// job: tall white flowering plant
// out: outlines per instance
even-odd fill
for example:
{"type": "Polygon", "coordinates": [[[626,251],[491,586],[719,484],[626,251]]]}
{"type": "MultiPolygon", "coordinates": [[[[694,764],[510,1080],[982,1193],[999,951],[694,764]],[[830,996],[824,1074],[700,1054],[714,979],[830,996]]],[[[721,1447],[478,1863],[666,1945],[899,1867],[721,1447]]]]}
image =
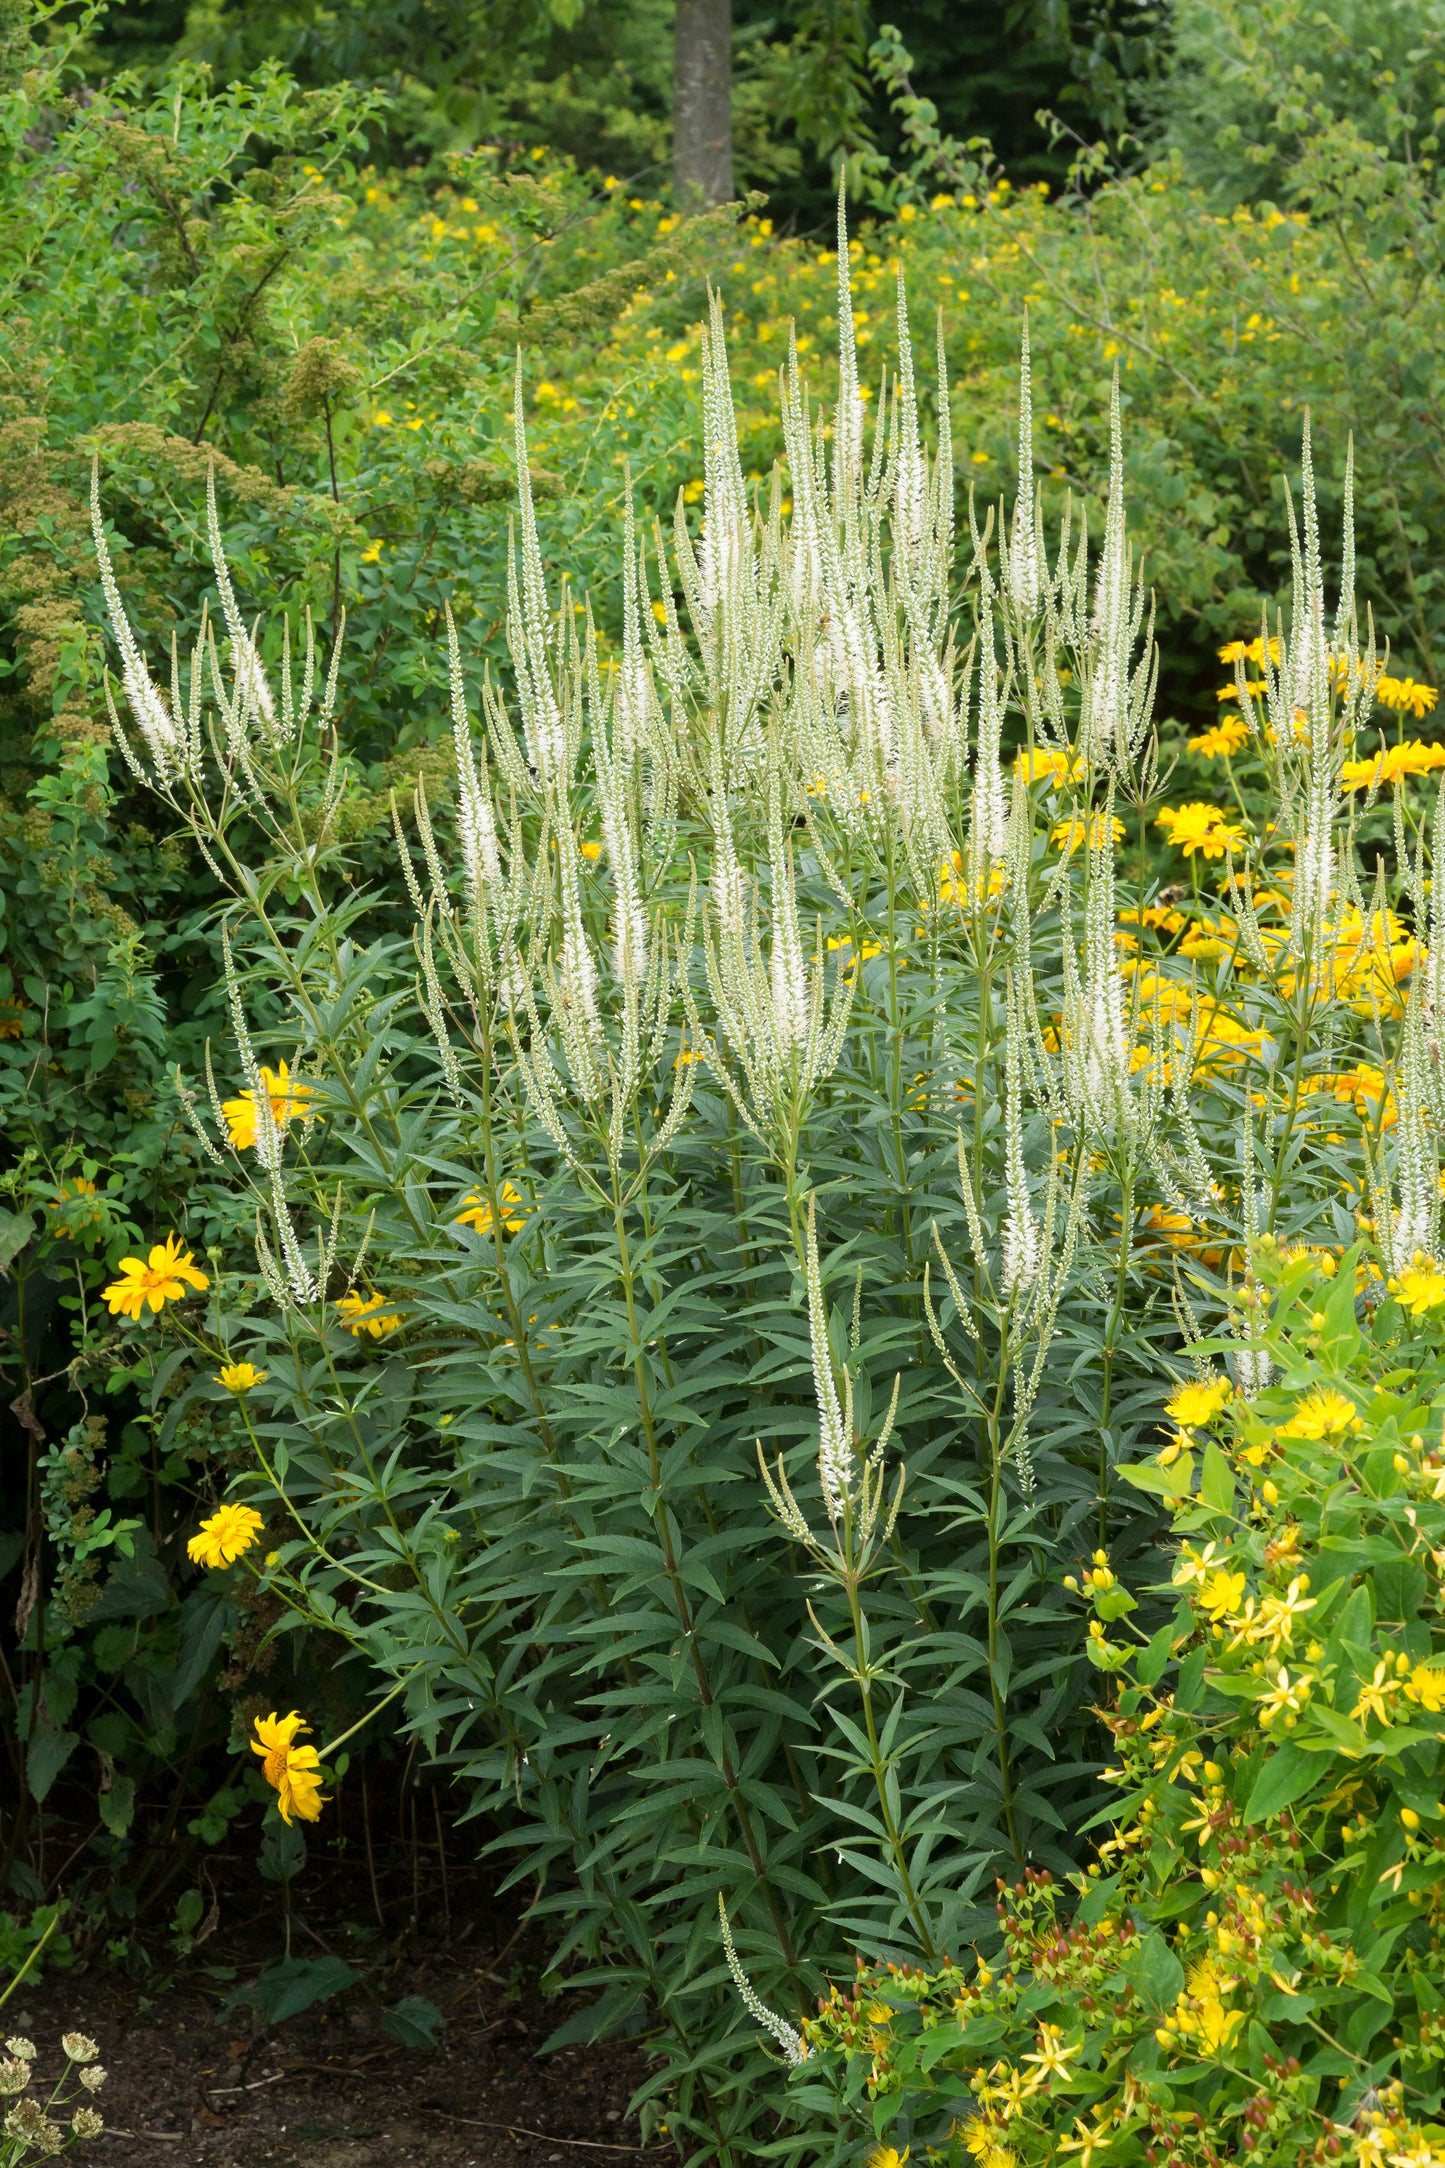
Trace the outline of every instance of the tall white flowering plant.
{"type": "Polygon", "coordinates": [[[648,2032],[659,2062],[645,2102],[699,2158],[752,2158],[782,2095],[762,2079],[845,1950],[937,1960],[990,1929],[995,1875],[1028,1862],[1067,1867],[1089,1733],[1089,1651],[1060,1587],[1080,1555],[1128,1556],[1153,1540],[1143,1501],[1115,1484],[1206,1331],[1229,1334],[1235,1373],[1259,1383],[1245,1255],[1261,1232],[1331,1246],[1372,1217],[1405,1262],[1434,1249],[1439,1200],[1432,839],[1396,780],[1388,818],[1396,875],[1366,872],[1356,837],[1380,831],[1380,775],[1346,801],[1346,766],[1378,666],[1345,582],[1329,612],[1308,463],[1291,613],[1261,630],[1262,677],[1240,676],[1237,806],[1172,805],[1153,727],[1152,604],[1128,540],[1120,390],[1101,547],[1067,499],[1051,526],[1035,479],[1024,345],[1016,502],[970,515],[960,544],[941,359],[927,444],[903,292],[896,368],[867,400],[858,378],[846,246],[839,246],[839,382],[820,408],[793,351],[779,377],[786,463],[752,491],[737,448],[720,300],[708,324],[701,412],[702,517],[644,533],[622,505],[620,607],[610,634],[550,576],[530,494],[519,385],[509,683],[469,688],[462,634],[446,623],[454,780],[396,824],[396,881],[366,894],[351,885],[340,814],[355,783],[329,662],[303,629],[247,623],[210,514],[219,615],[160,681],[128,626],[97,504],[95,539],[122,670],[114,729],[137,774],[173,808],[225,891],[217,937],[234,1038],[185,1090],[204,1145],[249,1187],[256,1242],[174,1326],[194,1358],[182,1395],[232,1396],[253,1460],[195,1555],[260,1577],[296,1617],[343,1635],[556,1923],[558,1969],[591,1994],[571,2033],[648,2032]],[[1159,825],[1189,870],[1160,891],[1159,825]]]}

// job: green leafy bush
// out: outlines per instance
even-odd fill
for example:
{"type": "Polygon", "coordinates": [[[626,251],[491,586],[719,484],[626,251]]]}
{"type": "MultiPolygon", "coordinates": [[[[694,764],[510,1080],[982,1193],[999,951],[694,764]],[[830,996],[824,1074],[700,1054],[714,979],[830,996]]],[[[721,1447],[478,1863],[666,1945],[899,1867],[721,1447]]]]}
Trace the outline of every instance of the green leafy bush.
{"type": "MultiPolygon", "coordinates": [[[[500,175],[481,157],[443,187],[357,171],[374,99],[342,89],[304,96],[275,68],[221,91],[184,69],[157,92],[123,80],[96,96],[80,90],[70,62],[74,29],[46,48],[17,44],[0,93],[0,290],[0,595],[7,617],[0,704],[0,1098],[7,1146],[0,1186],[0,1357],[30,1466],[8,1491],[0,1551],[18,1631],[11,1659],[22,1697],[10,1744],[17,1810],[5,1827],[3,1871],[14,1899],[41,1900],[29,1844],[37,1815],[87,1807],[104,1831],[88,1854],[84,1939],[142,1951],[136,1913],[163,1919],[194,1855],[257,1803],[227,1783],[221,1755],[235,1706],[284,1688],[266,1600],[219,1600],[184,1556],[198,1508],[225,1486],[239,1444],[210,1400],[122,1343],[98,1293],[156,1230],[181,1229],[197,1254],[234,1251],[238,1204],[195,1137],[178,1076],[197,1082],[226,1013],[214,976],[214,878],[153,816],[111,742],[100,685],[88,479],[99,456],[103,506],[137,614],[194,635],[207,599],[203,498],[213,473],[251,603],[330,621],[361,599],[367,623],[345,652],[336,713],[359,755],[342,819],[362,886],[387,865],[390,794],[407,807],[421,774],[438,775],[446,709],[434,628],[449,601],[476,681],[503,596],[512,450],[503,420],[517,336],[587,339],[645,275],[674,278],[715,247],[719,221],[658,235],[659,214],[552,165],[500,175]]],[[[622,483],[610,458],[540,477],[585,569],[599,507],[622,483]]],[[[666,461],[688,388],[654,361],[629,444],[639,490],[666,461]]],[[[313,1701],[342,1712],[348,1689],[299,1638],[287,1647],[313,1701]]]]}
{"type": "Polygon", "coordinates": [[[1301,6],[1298,0],[1269,0],[1245,7],[1232,0],[1177,0],[1169,16],[1170,65],[1144,95],[1160,135],[1226,209],[1244,200],[1288,195],[1301,149],[1333,134],[1417,170],[1417,178],[1433,189],[1442,70],[1445,66],[1445,20],[1435,0],[1398,0],[1368,8],[1337,0],[1328,12],[1301,6]]]}
{"type": "MultiPolygon", "coordinates": [[[[445,808],[422,786],[394,837],[413,922],[402,929],[395,876],[375,894],[354,885],[344,810],[357,773],[324,664],[282,627],[251,633],[215,540],[229,664],[194,653],[169,704],[145,671],[108,564],[104,579],[129,713],[113,727],[228,893],[221,958],[235,1044],[196,1136],[236,1155],[261,1278],[228,1262],[194,1295],[159,1251],[128,1269],[136,1320],[189,1369],[188,1395],[234,1406],[253,1469],[196,1540],[215,1568],[350,1644],[517,1861],[599,1999],[578,2023],[595,2034],[653,2024],[662,2065],[648,2096],[703,2154],[748,2154],[783,2105],[754,2044],[758,2006],[783,2039],[845,1947],[939,1960],[985,1928],[994,1876],[1029,1861],[1068,1873],[1086,1803],[1088,1635],[1068,1635],[1056,1558],[1107,1545],[1123,1573],[1154,1539],[1148,1500],[1118,1478],[1156,1428],[1170,1344],[1218,1328],[1255,1375],[1265,1352],[1232,1287],[1263,1228],[1338,1248],[1367,1208],[1389,1257],[1437,1247],[1441,1201],[1424,1018],[1443,921],[1408,766],[1390,771],[1403,924],[1363,876],[1346,769],[1386,682],[1347,585],[1326,615],[1317,507],[1307,466],[1291,613],[1234,685],[1255,786],[1236,823],[1208,804],[1168,805],[1150,725],[1154,673],[1127,535],[1118,406],[1103,551],[1048,534],[1027,494],[997,555],[975,542],[973,654],[956,657],[951,461],[924,452],[909,348],[868,458],[844,276],[839,399],[817,429],[796,364],[782,385],[788,481],[749,501],[716,303],[704,352],[703,522],[644,543],[623,513],[620,643],[549,595],[518,410],[519,517],[506,623],[513,670],[472,722],[456,632],[448,626],[454,769],[445,808]],[[1190,865],[1191,911],[1155,899],[1175,851],[1190,865]],[[738,1928],[732,1959],[716,1943],[716,1891],[738,1928]]],[[[318,1749],[267,1736],[269,1779],[310,1819],[318,1749]]]]}
{"type": "Polygon", "coordinates": [[[1063,1882],[1033,1869],[1000,1891],[1001,1947],[990,1937],[972,1961],[873,1973],[831,1999],[808,2032],[822,2059],[803,2079],[812,2098],[827,2100],[829,2072],[888,2140],[883,2157],[1027,2164],[1077,2157],[1112,2162],[1429,2161],[1442,2147],[1442,1891],[1445,1887],[1445,1651],[1439,1628],[1445,1537],[1445,1276],[1424,1259],[1392,1277],[1372,1248],[1354,1247],[1343,1258],[1264,1240],[1238,1298],[1259,1338],[1254,1390],[1240,1394],[1211,1362],[1228,1343],[1203,1341],[1167,1407],[1177,1429],[1156,1457],[1121,1472],[1172,1507],[1171,1581],[1135,1599],[1100,1551],[1070,1581],[1091,1609],[1091,1657],[1113,1687],[1104,1718],[1115,1744],[1096,1862],[1063,1882]],[[1173,1613],[1149,1635],[1134,1623],[1151,1599],[1174,1598],[1173,1613]]]}

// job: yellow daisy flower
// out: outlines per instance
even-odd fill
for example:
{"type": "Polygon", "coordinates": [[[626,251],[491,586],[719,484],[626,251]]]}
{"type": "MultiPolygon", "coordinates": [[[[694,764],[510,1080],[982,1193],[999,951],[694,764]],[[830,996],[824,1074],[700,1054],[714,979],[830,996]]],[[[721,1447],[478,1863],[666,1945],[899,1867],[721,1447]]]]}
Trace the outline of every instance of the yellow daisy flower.
{"type": "Polygon", "coordinates": [[[1041,781],[1054,785],[1065,779],[1077,780],[1082,773],[1082,761],[1062,749],[1037,749],[1031,754],[1021,751],[1015,758],[1015,770],[1028,786],[1041,781]]]}
{"type": "Polygon", "coordinates": [[[250,1507],[227,1502],[201,1523],[198,1533],[189,1540],[187,1550],[191,1560],[208,1568],[227,1567],[255,1543],[264,1525],[263,1517],[250,1507]]]}
{"type": "Polygon", "coordinates": [[[1362,789],[1394,783],[1404,777],[1426,773],[1445,764],[1445,745],[1410,740],[1389,748],[1371,758],[1345,761],[1341,771],[1341,784],[1348,789],[1362,789]]]}
{"type": "MultiPolygon", "coordinates": [[[[529,1211],[516,1187],[509,1182],[501,1188],[499,1218],[505,1233],[515,1233],[522,1229],[529,1211]]],[[[471,1226],[480,1234],[490,1233],[493,1223],[491,1203],[474,1191],[464,1199],[464,1209],[455,1216],[454,1224],[471,1226]]]]}
{"type": "Polygon", "coordinates": [[[1249,742],[1249,728],[1239,714],[1228,714],[1220,717],[1215,725],[1188,739],[1188,749],[1207,760],[1232,757],[1249,742]]]}
{"type": "Polygon", "coordinates": [[[1051,831],[1051,844],[1069,854],[1085,842],[1091,847],[1099,847],[1111,839],[1115,843],[1122,841],[1125,834],[1124,824],[1116,816],[1106,828],[1109,817],[1102,811],[1096,810],[1088,816],[1087,823],[1080,815],[1058,822],[1051,831]]]}
{"type": "Polygon", "coordinates": [[[219,1373],[214,1374],[214,1380],[230,1391],[238,1395],[249,1391],[265,1381],[269,1374],[257,1368],[248,1362],[225,1364],[219,1373]]]}
{"type": "Polygon", "coordinates": [[[1436,706],[1438,695],[1435,690],[1415,681],[1412,676],[1399,679],[1383,674],[1374,685],[1374,697],[1378,704],[1399,712],[1411,711],[1417,719],[1421,719],[1436,706]]]}
{"type": "Polygon", "coordinates": [[[295,1746],[296,1734],[310,1729],[297,1711],[282,1717],[273,1712],[267,1717],[254,1719],[256,1737],[251,1743],[252,1751],[263,1758],[263,1775],[278,1793],[278,1807],[283,1819],[290,1825],[293,1814],[306,1821],[318,1821],[324,1800],[320,1792],[321,1783],[319,1754],[313,1745],[295,1746]]]}
{"type": "MultiPolygon", "coordinates": [[[[1140,1227],[1142,1234],[1157,1236],[1172,1247],[1189,1247],[1193,1236],[1193,1222],[1189,1215],[1166,1205],[1154,1203],[1141,1214],[1140,1227]]],[[[1142,1066],[1136,1059],[1134,1066],[1142,1066]]]]}
{"type": "Polygon", "coordinates": [[[1218,808],[1201,801],[1193,801],[1176,808],[1166,808],[1157,817],[1155,825],[1165,830],[1168,840],[1188,858],[1198,850],[1208,859],[1219,858],[1243,848],[1245,840],[1243,829],[1229,822],[1218,808]]]}
{"type": "Polygon", "coordinates": [[[385,1298],[375,1293],[365,1296],[352,1289],[335,1305],[341,1314],[341,1324],[357,1338],[364,1331],[376,1340],[401,1327],[403,1321],[401,1315],[385,1312],[385,1298]]]}
{"type": "Polygon", "coordinates": [[[59,1212],[69,1203],[77,1199],[96,1196],[97,1192],[96,1183],[82,1176],[71,1176],[62,1181],[56,1195],[46,1208],[52,1212],[59,1212]]]}
{"type": "MultiPolygon", "coordinates": [[[[283,1133],[293,1119],[309,1120],[316,1110],[304,1103],[315,1095],[309,1085],[292,1080],[287,1064],[283,1061],[276,1072],[265,1066],[260,1069],[261,1086],[269,1103],[273,1124],[283,1133]]],[[[231,1144],[237,1151],[254,1148],[256,1141],[256,1098],[252,1091],[246,1089],[237,1097],[223,1102],[221,1110],[227,1122],[231,1144]]]]}
{"type": "Polygon", "coordinates": [[[63,1241],[73,1239],[76,1234],[103,1227],[106,1215],[105,1205],[94,1181],[79,1175],[65,1178],[46,1208],[51,1217],[50,1232],[63,1241]]]}
{"type": "Polygon", "coordinates": [[[147,1304],[152,1313],[158,1313],[166,1301],[183,1298],[188,1287],[201,1292],[209,1287],[209,1278],[194,1267],[192,1253],[181,1249],[179,1238],[171,1232],[163,1245],[152,1246],[147,1259],[123,1258],[119,1267],[120,1277],[102,1291],[112,1315],[124,1315],[138,1323],[147,1304]]]}

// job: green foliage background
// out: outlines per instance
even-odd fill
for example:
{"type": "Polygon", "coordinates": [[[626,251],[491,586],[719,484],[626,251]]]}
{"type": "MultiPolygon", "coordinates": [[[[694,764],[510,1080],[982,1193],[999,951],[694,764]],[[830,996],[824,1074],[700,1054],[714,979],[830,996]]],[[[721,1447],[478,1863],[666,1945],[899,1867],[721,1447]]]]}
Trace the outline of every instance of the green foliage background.
{"type": "MultiPolygon", "coordinates": [[[[102,81],[121,66],[154,75],[183,58],[208,64],[224,79],[277,59],[308,89],[346,81],[385,89],[390,103],[373,136],[389,163],[408,162],[491,139],[536,145],[659,190],[670,158],[671,0],[403,0],[385,7],[284,0],[238,5],[218,0],[135,0],[99,19],[82,52],[87,74],[102,81]]],[[[1099,117],[1119,126],[1159,70],[1161,9],[1107,0],[1013,0],[998,8],[969,0],[906,0],[897,8],[871,9],[865,0],[738,0],[734,8],[736,142],[740,185],[770,188],[775,218],[826,231],[832,219],[832,160],[877,145],[888,158],[900,148],[899,123],[867,62],[869,43],[885,20],[894,23],[914,59],[917,84],[936,106],[942,129],[960,140],[986,134],[1019,179],[1062,179],[1067,160],[1034,122],[1039,106],[1060,107],[1084,134],[1099,117]]]]}

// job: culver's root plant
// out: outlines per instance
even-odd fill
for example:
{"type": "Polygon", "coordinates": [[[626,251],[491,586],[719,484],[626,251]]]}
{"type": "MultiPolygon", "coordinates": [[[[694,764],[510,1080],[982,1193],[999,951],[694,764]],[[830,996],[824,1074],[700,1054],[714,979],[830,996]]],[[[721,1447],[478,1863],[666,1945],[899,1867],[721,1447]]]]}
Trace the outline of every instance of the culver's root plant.
{"type": "Polygon", "coordinates": [[[217,613],[159,682],[130,633],[97,500],[95,537],[121,665],[115,736],[227,891],[216,934],[235,1034],[185,1089],[200,1139],[250,1195],[256,1249],[137,1325],[174,1341],[158,1375],[187,1398],[230,1399],[254,1460],[197,1555],[258,1578],[289,1618],[341,1634],[555,1928],[557,1978],[591,1995],[556,2038],[645,2033],[658,2059],[642,2105],[696,2158],[829,2154],[846,2134],[784,2131],[782,2069],[806,2013],[846,1953],[936,1966],[995,1929],[996,1876],[1072,1867],[1098,1738],[1088,1709],[1099,1652],[1062,1587],[1066,1569],[1102,1548],[1123,1572],[1156,1541],[1156,1507],[1114,1473],[1138,1457],[1204,1333],[1227,1331],[1239,1376],[1262,1377],[1246,1257],[1265,1231],[1336,1247],[1368,1216],[1389,1257],[1434,1253],[1438,1213],[1434,825],[1416,814],[1408,771],[1341,793],[1387,663],[1356,616],[1350,555],[1328,611],[1307,439],[1292,611],[1239,666],[1228,806],[1168,806],[1153,731],[1152,605],[1127,537],[1118,387],[1107,523],[1096,549],[1068,499],[1047,508],[1035,483],[1025,349],[1017,502],[977,514],[959,547],[950,444],[922,441],[905,298],[898,294],[899,370],[864,400],[842,247],[837,394],[815,407],[795,352],[779,377],[786,462],[755,495],[744,485],[717,301],[703,352],[700,519],[680,500],[670,534],[622,523],[623,631],[614,645],[544,565],[518,404],[509,676],[468,707],[463,634],[448,621],[454,778],[396,823],[396,880],[354,886],[343,815],[355,773],[332,714],[337,665],[302,627],[247,623],[210,510],[217,613]]]}

